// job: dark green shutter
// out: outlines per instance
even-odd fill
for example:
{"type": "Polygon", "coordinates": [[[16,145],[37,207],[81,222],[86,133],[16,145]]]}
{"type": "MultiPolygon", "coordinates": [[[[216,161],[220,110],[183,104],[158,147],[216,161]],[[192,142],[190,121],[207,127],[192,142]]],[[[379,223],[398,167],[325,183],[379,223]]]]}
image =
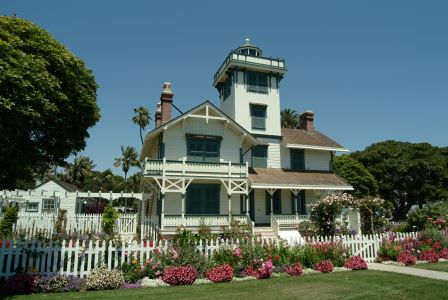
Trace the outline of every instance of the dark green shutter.
{"type": "Polygon", "coordinates": [[[291,169],[296,170],[305,170],[305,162],[304,149],[290,149],[291,167],[291,169]]]}
{"type": "Polygon", "coordinates": [[[291,214],[295,214],[295,204],[296,198],[294,194],[294,193],[291,192],[290,194],[291,196],[291,214]]]}
{"type": "Polygon", "coordinates": [[[270,197],[271,197],[269,193],[267,192],[265,192],[265,204],[266,212],[265,210],[266,215],[270,215],[271,211],[271,204],[270,197]]]}
{"type": "MultiPolygon", "coordinates": [[[[273,196],[273,213],[276,214],[281,214],[281,190],[276,190],[273,196]]],[[[270,215],[271,210],[271,206],[270,195],[268,192],[265,192],[265,199],[266,215],[270,215]]]]}
{"type": "Polygon", "coordinates": [[[219,214],[220,194],[220,184],[192,184],[187,188],[186,203],[186,214],[196,214],[200,215],[205,214],[219,214]]]}

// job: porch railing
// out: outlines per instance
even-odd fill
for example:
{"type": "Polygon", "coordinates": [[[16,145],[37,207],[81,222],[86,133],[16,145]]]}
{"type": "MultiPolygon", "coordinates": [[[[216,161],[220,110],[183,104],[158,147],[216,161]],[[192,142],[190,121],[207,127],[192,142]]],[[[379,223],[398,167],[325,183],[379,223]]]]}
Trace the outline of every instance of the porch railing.
{"type": "Polygon", "coordinates": [[[271,218],[271,226],[274,231],[275,227],[278,230],[291,228],[295,228],[302,222],[309,220],[309,215],[272,215],[271,218]]]}
{"type": "Polygon", "coordinates": [[[223,163],[187,161],[185,157],[183,160],[153,160],[145,159],[144,174],[151,176],[177,176],[200,177],[209,177],[220,178],[224,177],[229,178],[248,178],[248,163],[243,164],[228,162],[223,163]]]}
{"type": "MultiPolygon", "coordinates": [[[[195,216],[189,215],[184,216],[184,220],[182,220],[182,216],[178,215],[165,215],[162,221],[164,229],[169,229],[176,228],[181,226],[190,227],[198,227],[202,225],[213,227],[229,226],[229,215],[210,215],[206,216],[202,215],[195,216]]],[[[242,215],[232,215],[233,219],[243,224],[247,223],[246,216],[242,215]]]]}

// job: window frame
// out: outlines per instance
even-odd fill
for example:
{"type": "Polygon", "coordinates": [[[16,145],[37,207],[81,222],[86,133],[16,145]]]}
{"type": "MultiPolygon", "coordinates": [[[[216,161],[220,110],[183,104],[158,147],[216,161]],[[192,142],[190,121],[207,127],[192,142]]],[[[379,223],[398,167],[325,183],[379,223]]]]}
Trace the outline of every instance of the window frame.
{"type": "Polygon", "coordinates": [[[268,152],[268,146],[262,145],[258,146],[252,147],[251,154],[251,166],[254,168],[267,168],[268,152]],[[259,163],[261,159],[265,159],[263,161],[263,163],[260,167],[258,163],[259,163]],[[255,163],[254,162],[254,158],[256,158],[255,163]],[[263,151],[264,153],[261,152],[263,151]]]}
{"type": "Polygon", "coordinates": [[[193,136],[187,135],[186,139],[187,145],[187,161],[198,162],[220,162],[220,157],[221,143],[222,137],[210,136],[193,136]],[[215,147],[216,149],[211,150],[209,147],[215,147]]]}
{"type": "Polygon", "coordinates": [[[250,107],[251,125],[252,130],[261,130],[265,131],[266,129],[267,110],[267,106],[266,105],[250,103],[250,107]]]}
{"type": "Polygon", "coordinates": [[[28,202],[27,201],[26,206],[25,208],[26,212],[38,212],[39,210],[39,202],[37,201],[31,201],[33,202],[28,202]],[[30,209],[29,206],[31,204],[36,205],[36,208],[34,209],[30,209]]]}
{"type": "Polygon", "coordinates": [[[54,198],[43,198],[42,201],[42,213],[54,213],[56,210],[56,199],[54,198]],[[51,202],[51,205],[48,204],[51,202]]]}
{"type": "Polygon", "coordinates": [[[290,166],[292,170],[300,171],[304,171],[305,169],[305,149],[301,149],[291,148],[290,151],[290,166]]]}
{"type": "Polygon", "coordinates": [[[269,90],[269,74],[260,72],[251,71],[247,71],[245,72],[246,80],[246,88],[247,92],[259,93],[264,94],[268,94],[269,90]]]}

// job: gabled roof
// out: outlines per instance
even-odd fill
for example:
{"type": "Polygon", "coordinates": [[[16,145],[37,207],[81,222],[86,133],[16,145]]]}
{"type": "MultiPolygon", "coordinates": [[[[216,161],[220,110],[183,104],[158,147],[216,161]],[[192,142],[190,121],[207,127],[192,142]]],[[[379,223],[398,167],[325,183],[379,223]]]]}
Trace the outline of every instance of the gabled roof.
{"type": "Polygon", "coordinates": [[[35,189],[36,189],[46,184],[51,181],[55,182],[56,184],[60,186],[64,189],[69,192],[75,192],[77,191],[82,192],[82,189],[73,184],[72,184],[62,181],[54,179],[49,179],[35,187],[35,189]]]}
{"type": "Polygon", "coordinates": [[[143,159],[142,155],[145,151],[147,147],[148,141],[170,127],[182,121],[190,116],[195,116],[195,112],[196,113],[207,107],[207,109],[210,114],[210,119],[215,119],[219,118],[227,121],[231,126],[244,135],[247,140],[248,138],[253,145],[264,144],[243,127],[222,111],[210,102],[207,100],[200,104],[184,113],[155,129],[149,132],[145,136],[145,141],[141,152],[140,159],[143,159]]]}
{"type": "Polygon", "coordinates": [[[252,188],[269,188],[290,189],[294,188],[297,189],[344,190],[353,190],[353,188],[335,174],[330,172],[304,171],[300,171],[272,168],[255,168],[249,170],[249,178],[252,188]]]}
{"type": "Polygon", "coordinates": [[[282,135],[282,141],[287,147],[296,148],[304,148],[325,150],[336,151],[348,152],[348,150],[338,143],[331,139],[323,133],[316,131],[308,131],[301,129],[283,128],[281,129],[282,135]]]}

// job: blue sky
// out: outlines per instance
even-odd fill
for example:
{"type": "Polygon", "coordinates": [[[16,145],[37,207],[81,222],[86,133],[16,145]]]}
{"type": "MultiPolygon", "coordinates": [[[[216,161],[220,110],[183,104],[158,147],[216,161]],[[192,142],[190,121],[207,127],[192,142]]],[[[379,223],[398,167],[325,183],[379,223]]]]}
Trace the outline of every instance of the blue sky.
{"type": "MultiPolygon", "coordinates": [[[[388,139],[416,142],[427,142],[439,146],[447,146],[448,106],[448,1],[361,1],[181,1],[4,1],[0,2],[0,15],[15,14],[44,28],[86,62],[100,86],[97,99],[103,117],[90,132],[87,148],[80,154],[92,157],[98,169],[113,168],[114,157],[120,156],[120,146],[133,145],[140,151],[138,128],[131,121],[134,107],[147,106],[153,115],[164,81],[172,82],[175,104],[183,111],[207,99],[218,105],[218,93],[212,86],[213,75],[231,49],[238,47],[246,37],[262,49],[265,56],[285,58],[288,71],[281,85],[281,105],[299,111],[314,110],[316,128],[352,150],[361,150],[373,143],[388,139]]],[[[155,127],[152,122],[148,129],[155,127]]]]}

